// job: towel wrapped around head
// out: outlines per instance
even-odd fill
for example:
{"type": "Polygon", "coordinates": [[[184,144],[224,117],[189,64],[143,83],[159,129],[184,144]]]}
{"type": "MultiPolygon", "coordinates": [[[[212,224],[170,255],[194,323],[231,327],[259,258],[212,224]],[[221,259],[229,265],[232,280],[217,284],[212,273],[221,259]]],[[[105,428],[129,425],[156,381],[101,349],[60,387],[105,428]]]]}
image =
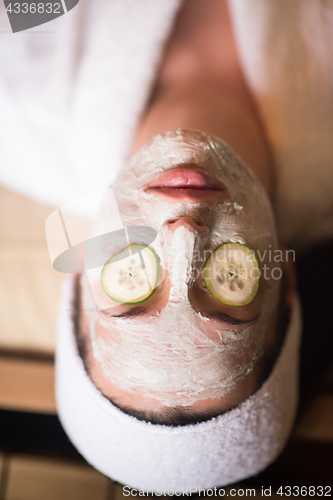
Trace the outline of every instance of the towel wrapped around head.
{"type": "Polygon", "coordinates": [[[189,492],[195,489],[208,489],[233,483],[258,473],[275,460],[285,445],[290,433],[296,413],[298,397],[298,363],[301,326],[299,299],[295,299],[285,340],[280,354],[269,377],[259,390],[235,408],[217,417],[200,423],[182,426],[168,426],[151,424],[124,413],[101,394],[90,379],[77,350],[71,313],[74,290],[73,283],[69,281],[64,283],[60,313],[56,358],[56,394],[59,416],[65,430],[73,443],[86,460],[105,475],[130,487],[151,492],[189,492]]]}

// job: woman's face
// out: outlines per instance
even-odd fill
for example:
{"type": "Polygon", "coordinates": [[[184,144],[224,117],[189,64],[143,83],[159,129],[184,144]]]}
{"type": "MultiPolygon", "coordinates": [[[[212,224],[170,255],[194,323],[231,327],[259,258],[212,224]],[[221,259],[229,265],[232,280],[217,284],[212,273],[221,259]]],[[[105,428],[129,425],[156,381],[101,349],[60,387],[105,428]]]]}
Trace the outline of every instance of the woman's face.
{"type": "MultiPolygon", "coordinates": [[[[148,226],[157,231],[157,237],[150,246],[156,253],[160,262],[161,272],[155,293],[140,306],[114,303],[102,290],[100,284],[100,270],[81,280],[84,309],[88,304],[93,290],[98,312],[84,315],[90,332],[94,372],[102,381],[99,385],[111,396],[129,398],[135,405],[140,399],[167,406],[198,407],[205,401],[220,401],[241,387],[253,392],[254,383],[248,383],[258,360],[274,330],[274,317],[279,295],[279,280],[272,278],[272,269],[280,266],[270,258],[278,248],[271,205],[263,189],[252,173],[227,145],[220,140],[201,132],[176,130],[154,138],[133,157],[112,187],[123,226],[148,226]],[[223,304],[211,295],[203,278],[204,263],[210,254],[224,243],[241,243],[250,248],[256,255],[261,273],[257,295],[249,304],[241,307],[232,307],[223,304]]],[[[107,202],[100,211],[99,222],[112,218],[107,202]]]]}

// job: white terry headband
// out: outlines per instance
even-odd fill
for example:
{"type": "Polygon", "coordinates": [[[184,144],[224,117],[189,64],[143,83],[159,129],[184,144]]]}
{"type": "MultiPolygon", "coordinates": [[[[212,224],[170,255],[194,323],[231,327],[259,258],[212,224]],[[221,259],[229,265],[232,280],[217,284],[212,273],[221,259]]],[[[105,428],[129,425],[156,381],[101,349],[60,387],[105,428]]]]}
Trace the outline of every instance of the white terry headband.
{"type": "Polygon", "coordinates": [[[258,391],[235,408],[217,417],[201,423],[175,427],[148,423],[124,413],[103,396],[90,379],[78,354],[71,315],[74,290],[73,281],[66,281],[64,285],[60,310],[56,355],[56,394],[59,416],[65,430],[73,443],[86,460],[105,475],[128,486],[150,492],[171,491],[188,492],[194,488],[208,489],[229,484],[244,479],[261,471],[277,458],[288,438],[295,418],[298,399],[298,365],[301,325],[299,299],[295,299],[284,345],[270,376],[258,391]]]}

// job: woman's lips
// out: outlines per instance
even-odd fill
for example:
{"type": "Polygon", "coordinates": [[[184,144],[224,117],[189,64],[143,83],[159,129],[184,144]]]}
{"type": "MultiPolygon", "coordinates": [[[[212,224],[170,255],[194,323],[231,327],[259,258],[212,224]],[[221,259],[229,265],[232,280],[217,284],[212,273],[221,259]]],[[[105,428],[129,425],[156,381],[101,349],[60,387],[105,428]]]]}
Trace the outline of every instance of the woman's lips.
{"type": "Polygon", "coordinates": [[[229,198],[228,194],[223,184],[206,173],[201,170],[193,168],[185,168],[177,168],[166,171],[149,183],[146,190],[163,199],[170,202],[186,202],[190,203],[203,202],[212,202],[214,203],[218,201],[222,202],[229,198]]]}
{"type": "Polygon", "coordinates": [[[218,181],[206,173],[198,169],[183,167],[185,168],[177,168],[166,171],[153,180],[148,186],[150,188],[161,188],[194,189],[207,189],[220,191],[225,189],[222,183],[218,181]]]}

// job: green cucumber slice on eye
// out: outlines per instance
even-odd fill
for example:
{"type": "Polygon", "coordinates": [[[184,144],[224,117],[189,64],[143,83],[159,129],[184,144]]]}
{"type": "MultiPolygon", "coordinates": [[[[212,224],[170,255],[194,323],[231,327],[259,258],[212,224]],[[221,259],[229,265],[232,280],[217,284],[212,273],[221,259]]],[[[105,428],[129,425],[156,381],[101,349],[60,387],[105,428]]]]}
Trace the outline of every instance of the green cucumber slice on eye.
{"type": "Polygon", "coordinates": [[[127,246],[122,252],[117,253],[108,260],[104,266],[101,273],[101,284],[103,289],[112,300],[127,305],[139,304],[145,302],[155,292],[158,281],[160,268],[158,257],[152,249],[146,246],[139,244],[127,246]]]}
{"type": "Polygon", "coordinates": [[[247,305],[254,299],[257,293],[259,285],[259,277],[260,273],[259,269],[258,262],[253,251],[245,245],[238,243],[226,243],[217,248],[208,258],[205,263],[203,270],[203,277],[206,285],[212,296],[224,304],[230,306],[234,306],[238,307],[247,305]]]}

